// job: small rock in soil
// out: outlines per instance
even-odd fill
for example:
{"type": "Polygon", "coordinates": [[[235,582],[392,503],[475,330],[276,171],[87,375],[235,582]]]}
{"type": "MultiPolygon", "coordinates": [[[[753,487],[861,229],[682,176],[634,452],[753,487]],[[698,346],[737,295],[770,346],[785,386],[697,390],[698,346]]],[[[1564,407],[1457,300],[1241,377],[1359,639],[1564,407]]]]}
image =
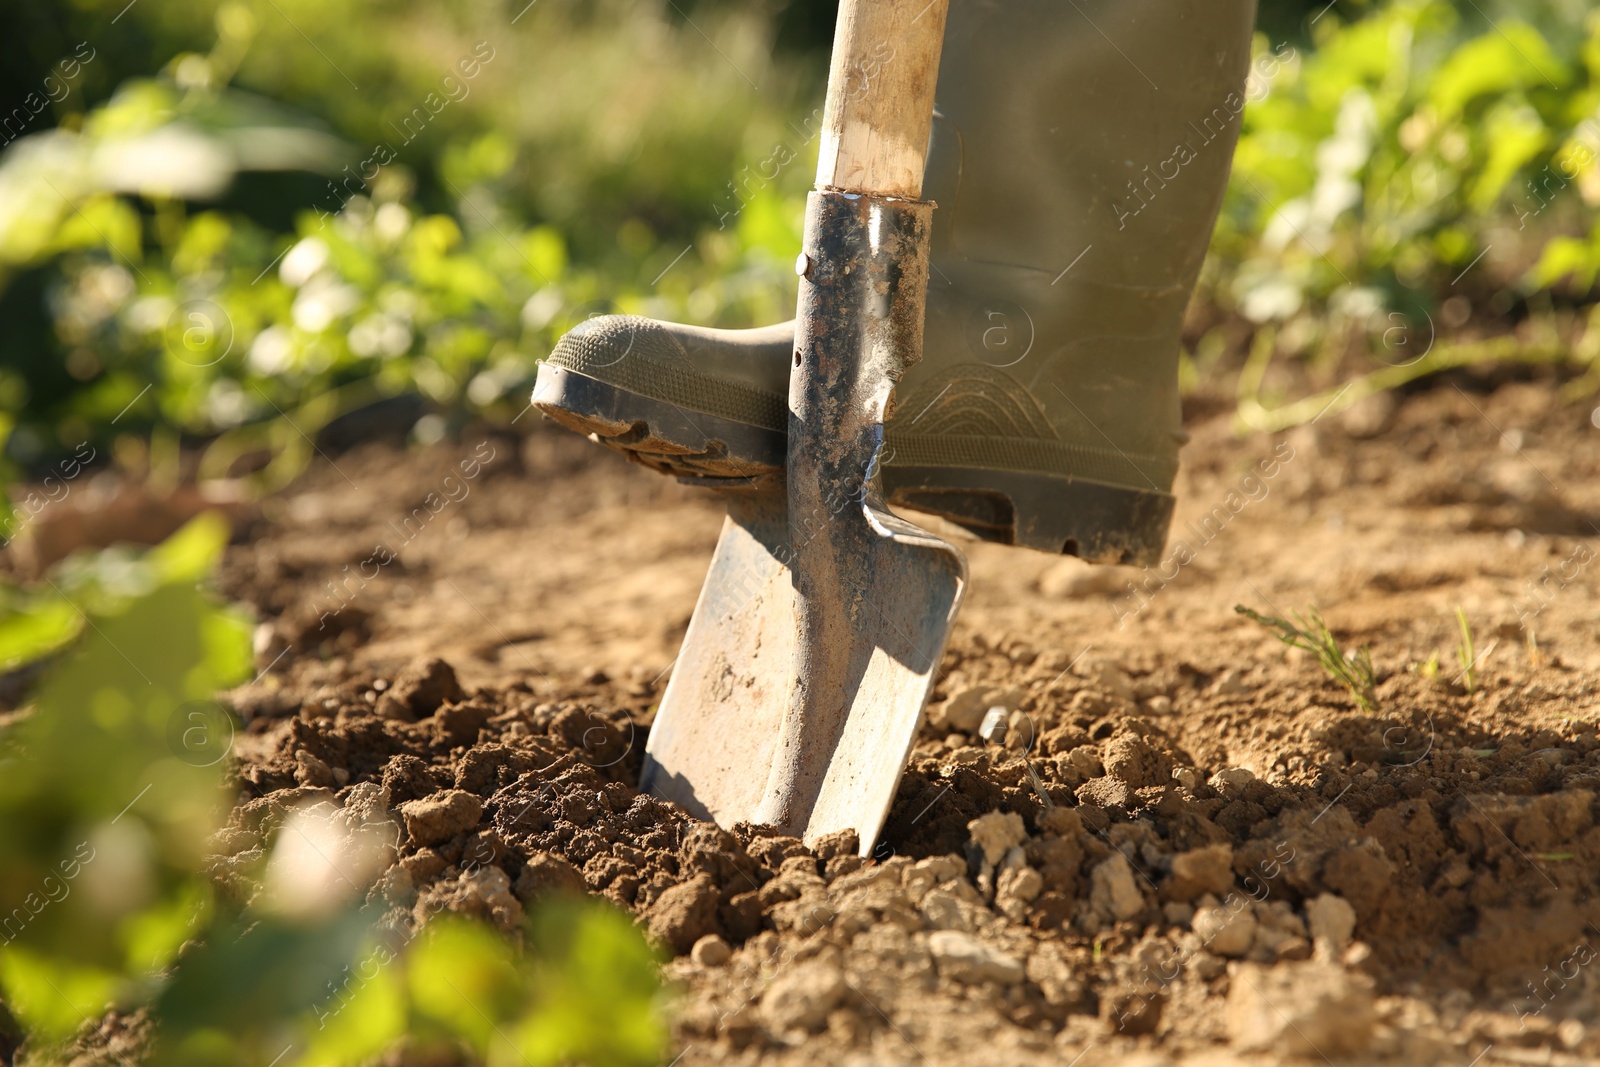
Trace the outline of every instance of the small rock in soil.
{"type": "Polygon", "coordinates": [[[716,934],[707,934],[698,939],[693,945],[690,955],[694,962],[703,967],[720,967],[731,958],[731,948],[725,939],[716,934]]]}
{"type": "Polygon", "coordinates": [[[1231,667],[1224,670],[1214,683],[1213,690],[1219,695],[1226,696],[1241,695],[1251,691],[1251,686],[1244,678],[1242,671],[1235,667],[1231,667]]]}
{"type": "Polygon", "coordinates": [[[1218,956],[1237,958],[1248,952],[1255,940],[1257,921],[1250,907],[1246,905],[1235,910],[1226,906],[1202,907],[1195,912],[1192,922],[1192,928],[1206,950],[1218,956]]]}
{"type": "Polygon", "coordinates": [[[526,903],[553,894],[574,894],[585,893],[587,886],[580,871],[566,860],[547,852],[535,852],[529,856],[516,880],[514,890],[518,898],[526,903]]]}
{"type": "Polygon", "coordinates": [[[1240,795],[1246,787],[1257,778],[1248,768],[1237,767],[1219,771],[1211,777],[1208,784],[1222,796],[1231,799],[1240,795]]]}
{"type": "Polygon", "coordinates": [[[846,988],[843,975],[838,967],[823,961],[814,961],[802,964],[786,974],[781,974],[771,982],[761,997],[760,1006],[763,1017],[776,1030],[815,1030],[826,1021],[828,1014],[843,999],[846,988]]]}
{"type": "Polygon", "coordinates": [[[1021,921],[1026,913],[1026,907],[1040,895],[1044,886],[1043,878],[1037,870],[1027,866],[1008,867],[1000,873],[996,886],[995,907],[1014,921],[1021,921]]]}
{"type": "Polygon", "coordinates": [[[394,683],[379,698],[376,709],[381,718],[411,721],[433,714],[442,704],[461,700],[464,695],[452,667],[444,660],[434,657],[417,661],[401,671],[394,683]]]}
{"type": "Polygon", "coordinates": [[[1247,957],[1258,962],[1270,962],[1282,959],[1304,959],[1311,953],[1305,924],[1285,900],[1254,904],[1253,913],[1257,921],[1256,932],[1247,957]]]}
{"type": "Polygon", "coordinates": [[[1327,942],[1334,950],[1341,950],[1352,940],[1356,919],[1355,912],[1349,903],[1336,895],[1324,893],[1305,902],[1306,919],[1313,942],[1327,942]]]}
{"type": "Polygon", "coordinates": [[[716,931],[719,897],[716,885],[709,875],[699,873],[694,878],[669,888],[651,906],[648,917],[648,928],[651,935],[678,955],[687,954],[700,938],[716,931]]]}
{"type": "Polygon", "coordinates": [[[405,821],[407,832],[413,841],[421,845],[434,845],[439,844],[477,825],[482,815],[483,807],[481,799],[472,793],[451,789],[402,804],[399,809],[405,821]]]}
{"type": "Polygon", "coordinates": [[[1027,835],[1021,815],[1011,812],[990,812],[969,822],[967,827],[971,838],[971,844],[981,858],[983,864],[991,867],[1000,861],[1009,849],[1021,843],[1027,835]]]}
{"type": "Polygon", "coordinates": [[[939,930],[929,936],[928,947],[941,975],[966,984],[993,982],[1010,985],[1021,981],[1024,975],[1023,967],[1016,959],[979,941],[970,935],[956,930],[939,930]]]}
{"type": "Polygon", "coordinates": [[[996,706],[1004,707],[1008,712],[1017,709],[1024,695],[1020,689],[991,686],[978,686],[959,691],[932,713],[930,717],[935,726],[948,732],[971,734],[977,730],[988,710],[996,706]]]}
{"type": "Polygon", "coordinates": [[[1375,1019],[1374,1001],[1370,980],[1325,962],[1311,961],[1270,967],[1246,963],[1232,976],[1226,1011],[1228,1032],[1240,1050],[1266,1050],[1314,1060],[1364,1051],[1371,1043],[1375,1019]]]}
{"type": "Polygon", "coordinates": [[[1163,896],[1172,901],[1189,902],[1209,892],[1220,897],[1231,891],[1233,883],[1233,850],[1230,844],[1222,843],[1180,853],[1171,860],[1172,877],[1163,887],[1163,896]]]}
{"type": "Polygon", "coordinates": [[[1132,869],[1126,858],[1118,851],[1092,869],[1089,903],[1091,914],[1105,923],[1130,919],[1144,910],[1145,901],[1135,881],[1132,869]]]}

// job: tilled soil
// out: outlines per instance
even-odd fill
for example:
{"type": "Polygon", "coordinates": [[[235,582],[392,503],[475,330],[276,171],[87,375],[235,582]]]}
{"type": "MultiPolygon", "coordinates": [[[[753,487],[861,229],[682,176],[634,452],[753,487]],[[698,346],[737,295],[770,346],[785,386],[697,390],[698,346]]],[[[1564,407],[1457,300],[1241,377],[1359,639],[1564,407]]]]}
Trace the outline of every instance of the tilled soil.
{"type": "Polygon", "coordinates": [[[846,837],[811,848],[758,827],[714,828],[634,789],[644,741],[721,521],[716,502],[544,427],[522,437],[468,437],[417,455],[370,445],[312,471],[229,551],[222,587],[259,607],[262,678],[238,691],[241,801],[216,866],[221,878],[298,802],[319,798],[392,814],[406,829],[400,860],[378,888],[416,920],[442,909],[475,912],[514,931],[525,907],[551,892],[591,891],[630,911],[672,958],[679,1062],[793,1063],[1585,1063],[1600,1053],[1600,861],[1596,525],[1600,525],[1600,437],[1587,406],[1561,406],[1549,382],[1458,379],[1403,399],[1384,397],[1281,437],[1234,437],[1228,417],[1195,405],[1169,559],[1144,573],[971,544],[973,582],[927,718],[877,851],[864,862],[846,837]],[[1237,602],[1271,616],[1318,606],[1345,647],[1368,644],[1378,669],[1377,712],[1368,713],[1315,662],[1232,610],[1237,602]],[[1004,742],[978,740],[977,721],[994,705],[1011,712],[1004,742]],[[1471,680],[1456,659],[1458,606],[1473,625],[1471,680]]]}

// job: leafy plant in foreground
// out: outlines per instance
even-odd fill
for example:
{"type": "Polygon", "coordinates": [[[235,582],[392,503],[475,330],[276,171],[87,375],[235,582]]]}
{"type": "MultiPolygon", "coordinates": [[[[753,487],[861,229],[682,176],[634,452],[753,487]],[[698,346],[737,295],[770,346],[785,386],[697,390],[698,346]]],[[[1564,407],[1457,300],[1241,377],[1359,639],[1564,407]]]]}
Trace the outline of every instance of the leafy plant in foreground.
{"type": "Polygon", "coordinates": [[[228,767],[235,724],[216,693],[251,675],[250,621],[201,587],[227,541],[226,524],[207,514],[147,553],[113,550],[67,560],[35,589],[0,586],[0,665],[45,664],[30,703],[0,725],[0,998],[26,1034],[23,1056],[40,1065],[68,1057],[63,1042],[111,1012],[148,1011],[154,1028],[139,1058],[160,1067],[342,1067],[371,1061],[399,1045],[436,1058],[523,1067],[563,1064],[643,1065],[658,1062],[666,1040],[654,954],[625,915],[586,899],[542,906],[530,916],[520,944],[474,919],[447,915],[417,926],[405,905],[377,888],[398,831],[386,818],[327,802],[273,815],[257,848],[228,858],[237,877],[213,880],[216,840],[238,786],[228,767]]]}
{"type": "Polygon", "coordinates": [[[1260,614],[1242,605],[1236,605],[1234,610],[1265,627],[1284,644],[1310,652],[1331,677],[1349,690],[1361,708],[1369,713],[1377,710],[1375,671],[1368,646],[1364,645],[1348,654],[1342,651],[1318,610],[1314,608],[1309,609],[1307,618],[1291,612],[1292,621],[1260,614]]]}

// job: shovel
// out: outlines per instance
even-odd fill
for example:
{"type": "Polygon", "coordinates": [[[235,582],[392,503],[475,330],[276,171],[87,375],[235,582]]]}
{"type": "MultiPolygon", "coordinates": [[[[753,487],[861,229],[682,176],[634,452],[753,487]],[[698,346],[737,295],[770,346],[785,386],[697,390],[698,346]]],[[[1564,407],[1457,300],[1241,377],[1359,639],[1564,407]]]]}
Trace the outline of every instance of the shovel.
{"type": "Polygon", "coordinates": [[[843,831],[855,831],[862,856],[870,854],[905,766],[966,581],[966,562],[958,548],[886,510],[877,473],[896,382],[921,355],[932,204],[919,200],[948,0],[842,0],[823,117],[817,186],[808,199],[802,255],[785,479],[729,492],[728,517],[647,744],[642,789],[725,826],[746,822],[769,825],[810,842],[843,831]]]}

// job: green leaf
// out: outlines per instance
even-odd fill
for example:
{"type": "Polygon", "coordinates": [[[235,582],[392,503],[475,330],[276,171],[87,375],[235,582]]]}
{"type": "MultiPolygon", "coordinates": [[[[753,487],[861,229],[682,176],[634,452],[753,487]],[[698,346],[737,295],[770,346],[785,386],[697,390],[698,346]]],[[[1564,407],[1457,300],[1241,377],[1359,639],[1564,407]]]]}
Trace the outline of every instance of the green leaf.
{"type": "Polygon", "coordinates": [[[0,618],[0,670],[11,670],[41,658],[66,646],[82,632],[85,617],[62,597],[51,596],[43,599],[33,600],[18,608],[8,608],[0,618]]]}
{"type": "Polygon", "coordinates": [[[163,583],[173,584],[198,581],[212,570],[220,559],[230,534],[229,525],[219,512],[207,511],[194,518],[147,554],[146,558],[156,569],[163,583]]]}
{"type": "Polygon", "coordinates": [[[1468,199],[1475,211],[1487,211],[1521,168],[1539,155],[1549,141],[1549,132],[1535,110],[1528,105],[1504,101],[1495,105],[1485,117],[1484,128],[1488,149],[1487,157],[1471,185],[1468,199]]]}
{"type": "Polygon", "coordinates": [[[0,985],[4,990],[6,1004],[26,1029],[52,1040],[67,1036],[88,1020],[100,1017],[122,983],[114,972],[104,968],[76,964],[12,944],[0,951],[0,985]]]}
{"type": "Polygon", "coordinates": [[[1444,119],[1452,118],[1464,111],[1469,104],[1483,97],[1501,95],[1520,90],[1566,85],[1571,76],[1569,70],[1555,55],[1541,34],[1528,24],[1515,20],[1500,20],[1494,29],[1456,49],[1432,78],[1427,96],[1444,119]]]}

